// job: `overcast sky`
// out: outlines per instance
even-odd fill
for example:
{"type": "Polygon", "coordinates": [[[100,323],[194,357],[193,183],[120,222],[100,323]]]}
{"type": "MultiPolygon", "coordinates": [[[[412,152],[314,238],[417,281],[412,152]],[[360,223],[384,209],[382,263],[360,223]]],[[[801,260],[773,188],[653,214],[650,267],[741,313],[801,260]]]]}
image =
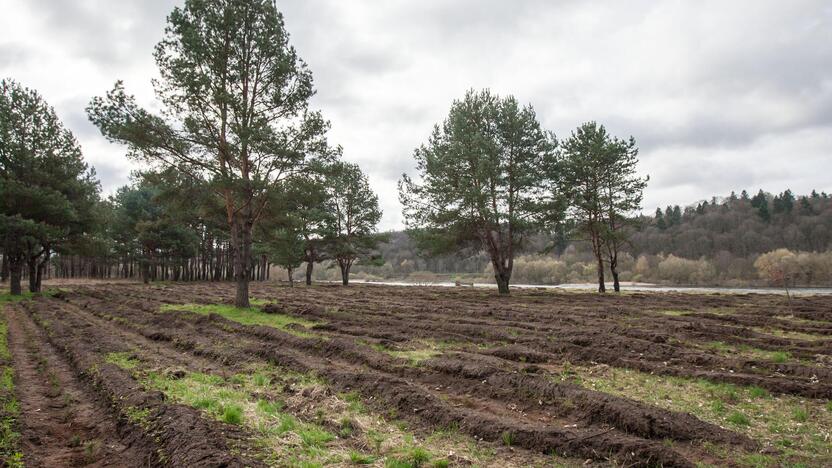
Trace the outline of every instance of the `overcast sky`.
{"type": "MultiPolygon", "coordinates": [[[[634,135],[641,149],[641,171],[652,177],[645,198],[645,212],[670,203],[686,204],[744,189],[806,193],[812,189],[832,191],[832,1],[685,1],[419,0],[278,0],[294,45],[314,73],[317,91],[313,104],[332,122],[331,140],[344,146],[346,159],[361,164],[379,195],[384,212],[382,229],[402,227],[395,183],[403,172],[413,172],[412,151],[446,115],[452,101],[471,88],[488,88],[533,104],[543,125],[563,137],[584,120],[598,120],[617,136],[634,135]]],[[[167,15],[178,0],[0,0],[0,74],[39,90],[81,141],[86,157],[99,173],[105,194],[126,183],[133,164],[124,157],[124,148],[107,143],[87,120],[84,109],[92,96],[104,94],[118,78],[147,106],[153,101],[150,79],[157,75],[151,49],[161,38],[167,15]]]]}

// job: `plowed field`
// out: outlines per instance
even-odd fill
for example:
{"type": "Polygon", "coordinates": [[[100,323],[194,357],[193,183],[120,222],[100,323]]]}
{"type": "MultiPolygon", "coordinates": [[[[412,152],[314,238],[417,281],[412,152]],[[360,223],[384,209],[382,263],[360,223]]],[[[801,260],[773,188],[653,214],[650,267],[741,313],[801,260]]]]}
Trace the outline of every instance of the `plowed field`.
{"type": "Polygon", "coordinates": [[[232,308],[233,284],[75,284],[37,297],[4,304],[8,357],[0,365],[13,369],[13,390],[0,393],[4,438],[0,451],[12,467],[21,458],[25,466],[302,466],[366,464],[392,466],[831,466],[832,454],[832,297],[787,298],[767,295],[699,295],[675,293],[592,294],[521,290],[504,299],[488,289],[321,285],[291,288],[272,283],[252,283],[253,308],[242,310],[232,308]]]}

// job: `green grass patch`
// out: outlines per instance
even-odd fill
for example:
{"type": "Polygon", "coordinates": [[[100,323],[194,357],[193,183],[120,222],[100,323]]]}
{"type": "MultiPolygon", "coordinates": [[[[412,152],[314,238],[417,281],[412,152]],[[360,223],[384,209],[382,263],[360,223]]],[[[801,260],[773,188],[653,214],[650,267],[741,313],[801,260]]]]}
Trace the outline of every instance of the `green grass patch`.
{"type": "Polygon", "coordinates": [[[319,323],[304,319],[283,314],[268,314],[256,307],[238,308],[230,305],[214,304],[183,304],[179,305],[167,304],[161,307],[161,311],[187,311],[205,315],[212,314],[217,314],[229,320],[245,325],[255,325],[273,327],[298,336],[307,337],[317,337],[314,333],[298,330],[293,326],[297,325],[308,329],[319,323]]]}
{"type": "Polygon", "coordinates": [[[747,416],[740,412],[734,410],[726,419],[727,421],[733,424],[741,426],[747,426],[751,424],[747,416]]]}
{"type": "Polygon", "coordinates": [[[349,454],[350,463],[357,465],[366,465],[371,464],[375,462],[376,458],[371,455],[369,455],[354,451],[351,451],[349,454]]]}
{"type": "Polygon", "coordinates": [[[782,364],[794,360],[791,354],[786,351],[770,351],[756,348],[746,345],[732,345],[722,342],[708,342],[703,346],[704,348],[717,353],[723,356],[735,358],[738,357],[747,359],[768,361],[782,364]]]}
{"type": "Polygon", "coordinates": [[[234,404],[230,404],[223,407],[223,412],[221,417],[222,421],[229,424],[238,425],[243,422],[243,409],[241,406],[234,404]]]}
{"type": "Polygon", "coordinates": [[[0,304],[10,302],[17,302],[30,299],[34,297],[36,294],[28,291],[24,291],[21,295],[13,295],[7,292],[0,293],[0,304]]]}
{"type": "Polygon", "coordinates": [[[787,362],[790,358],[790,353],[782,351],[776,351],[770,353],[771,360],[776,363],[783,363],[787,362]]]}
{"type": "Polygon", "coordinates": [[[407,360],[410,366],[417,366],[422,362],[441,354],[449,345],[445,343],[435,342],[428,340],[420,340],[413,345],[420,347],[410,350],[392,350],[380,344],[375,344],[369,345],[375,350],[397,358],[407,360]]]}
{"type": "MultiPolygon", "coordinates": [[[[772,466],[832,466],[832,445],[828,441],[832,434],[832,408],[827,408],[828,402],[787,395],[773,395],[759,387],[717,383],[706,380],[668,376],[659,376],[633,370],[612,368],[602,373],[592,372],[588,369],[572,366],[571,372],[578,375],[580,384],[588,388],[633,399],[670,410],[690,413],[703,420],[740,432],[763,444],[780,448],[779,452],[769,455],[772,466]]],[[[721,458],[738,457],[744,466],[756,466],[744,462],[754,458],[745,458],[754,454],[735,453],[726,448],[724,456],[718,455],[724,449],[714,445],[712,454],[721,458]]],[[[553,379],[560,381],[565,377],[553,375],[553,379]]]]}
{"type": "Polygon", "coordinates": [[[775,337],[793,340],[810,341],[814,341],[828,339],[828,337],[823,335],[813,334],[794,331],[790,331],[771,328],[754,327],[753,330],[759,333],[770,335],[775,337]]]}
{"type": "Polygon", "coordinates": [[[14,373],[11,363],[11,356],[8,347],[8,330],[5,315],[2,311],[2,304],[0,304],[0,460],[4,461],[6,466],[14,468],[23,467],[23,455],[18,449],[20,435],[16,429],[16,421],[19,414],[19,405],[14,395],[14,373]]]}
{"type": "Polygon", "coordinates": [[[125,413],[129,421],[135,424],[137,424],[143,427],[147,427],[150,412],[150,408],[129,407],[125,409],[125,413]]]}
{"type": "Polygon", "coordinates": [[[105,356],[105,362],[117,365],[119,367],[126,370],[131,370],[136,368],[140,364],[139,360],[134,357],[129,353],[123,352],[113,352],[115,353],[110,353],[105,356]]]}

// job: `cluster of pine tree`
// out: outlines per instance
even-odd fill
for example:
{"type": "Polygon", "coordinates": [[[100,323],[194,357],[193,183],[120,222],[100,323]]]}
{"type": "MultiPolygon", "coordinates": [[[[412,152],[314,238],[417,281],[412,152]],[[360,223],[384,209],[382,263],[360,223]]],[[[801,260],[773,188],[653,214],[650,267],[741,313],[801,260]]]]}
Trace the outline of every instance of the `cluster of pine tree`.
{"type": "Polygon", "coordinates": [[[120,81],[105,95],[91,100],[86,114],[108,140],[126,146],[128,156],[151,167],[106,202],[99,199],[98,181],[83,161],[78,143],[40,96],[10,80],[3,81],[0,97],[0,230],[4,277],[10,275],[12,293],[19,294],[21,278],[28,273],[32,291],[40,289],[40,280],[52,265],[58,276],[141,277],[148,280],[233,279],[237,282],[236,306],[249,306],[248,281],[268,276],[270,262],[292,270],[305,260],[311,266],[327,257],[336,261],[347,284],[351,266],[360,258],[369,257],[378,239],[374,231],[381,216],[378,200],[358,166],[340,161],[341,149],[327,142],[328,122],[308,105],[314,91],[311,72],[290,44],[281,14],[271,0],[251,0],[213,3],[189,0],[170,14],[163,39],[153,50],[161,78],[153,84],[163,112],[155,113],[141,107],[120,81]]]}
{"type": "Polygon", "coordinates": [[[726,254],[741,258],[757,255],[780,248],[784,248],[796,251],[823,252],[832,248],[832,200],[827,193],[814,191],[809,195],[795,196],[790,189],[778,194],[769,194],[761,190],[753,197],[743,190],[739,196],[735,193],[720,199],[714,198],[682,209],[678,206],[669,206],[663,211],[658,208],[654,217],[639,219],[640,227],[631,235],[632,251],[633,255],[666,253],[690,259],[711,258],[726,254]]]}

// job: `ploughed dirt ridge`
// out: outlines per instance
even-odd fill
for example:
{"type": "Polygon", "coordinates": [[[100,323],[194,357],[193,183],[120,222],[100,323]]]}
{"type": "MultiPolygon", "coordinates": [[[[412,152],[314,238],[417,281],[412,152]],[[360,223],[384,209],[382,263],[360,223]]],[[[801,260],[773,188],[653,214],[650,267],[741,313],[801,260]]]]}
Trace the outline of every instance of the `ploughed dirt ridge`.
{"type": "Polygon", "coordinates": [[[392,410],[424,432],[451,426],[472,437],[511,447],[498,453],[510,464],[521,465],[528,453],[557,454],[569,462],[633,466],[694,466],[699,462],[717,465],[731,464],[703,445],[725,445],[753,452],[761,448],[758,440],[688,415],[556,379],[572,365],[625,368],[662,376],[691,377],[717,382],[760,387],[770,392],[821,400],[832,400],[832,297],[795,298],[789,305],[784,297],[757,295],[708,295],[636,293],[619,296],[528,290],[503,298],[485,290],[375,286],[290,288],[273,283],[252,283],[252,294],[263,313],[280,314],[316,323],[308,328],[288,324],[288,330],[233,322],[215,314],[203,315],[162,306],[182,304],[230,304],[234,285],[210,283],[147,285],[119,283],[73,286],[54,295],[8,305],[6,311],[20,412],[21,444],[27,466],[257,466],[263,463],[245,430],[207,417],[197,409],[167,401],[162,393],[145,388],[126,369],[106,361],[111,353],[128,353],[157,367],[223,374],[243,371],[247,364],[265,362],[296,372],[315,374],[336,392],[357,392],[367,406],[384,415],[392,410]],[[746,353],[717,352],[707,344],[716,342],[741,349],[788,353],[795,358],[783,363],[746,353]]]}

